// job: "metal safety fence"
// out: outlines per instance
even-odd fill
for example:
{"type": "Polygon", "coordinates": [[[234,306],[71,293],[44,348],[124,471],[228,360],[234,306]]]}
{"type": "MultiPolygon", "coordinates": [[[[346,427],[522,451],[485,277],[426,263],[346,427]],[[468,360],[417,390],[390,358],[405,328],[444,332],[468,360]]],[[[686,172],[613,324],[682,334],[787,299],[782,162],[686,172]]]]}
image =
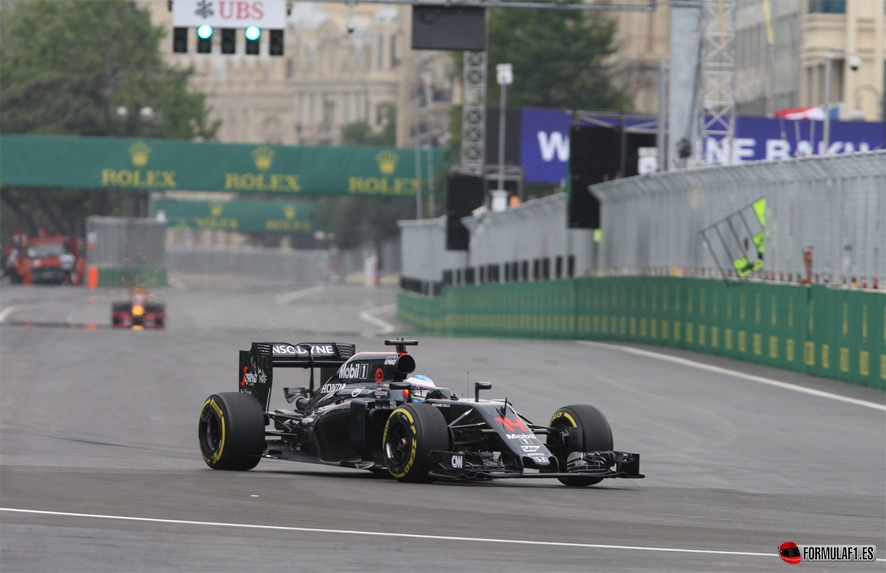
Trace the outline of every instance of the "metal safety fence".
{"type": "Polygon", "coordinates": [[[602,203],[602,238],[599,270],[616,274],[666,274],[742,276],[733,257],[738,250],[741,257],[759,251],[763,263],[755,277],[773,281],[806,282],[886,290],[886,150],[874,152],[688,170],[616,180],[591,186],[591,191],[602,203]],[[747,209],[760,199],[765,199],[765,211],[761,212],[763,228],[760,250],[754,245],[753,216],[747,209]]]}
{"type": "Polygon", "coordinates": [[[316,282],[357,280],[353,275],[360,274],[359,280],[363,280],[362,274],[372,274],[376,279],[370,283],[376,285],[380,277],[397,274],[400,270],[400,238],[396,237],[377,243],[368,243],[356,248],[340,251],[334,248],[322,249],[288,249],[221,247],[168,247],[167,252],[168,267],[170,271],[183,273],[252,276],[278,280],[301,282],[316,282]]]}
{"type": "Polygon", "coordinates": [[[439,295],[443,279],[443,274],[446,269],[461,268],[466,265],[467,255],[465,251],[446,251],[446,220],[445,216],[432,219],[414,220],[402,220],[398,222],[401,232],[401,288],[422,294],[439,295]]]}
{"type": "Polygon", "coordinates": [[[158,267],[165,265],[165,239],[166,229],[165,224],[154,219],[105,217],[93,216],[87,219],[86,227],[88,252],[87,256],[89,264],[104,268],[158,267]]]}
{"type": "Polygon", "coordinates": [[[331,280],[330,251],[325,249],[303,250],[281,249],[249,249],[222,247],[210,247],[182,248],[176,247],[168,249],[168,267],[170,271],[195,274],[223,274],[260,277],[271,279],[301,282],[314,282],[331,280]]]}
{"type": "Polygon", "coordinates": [[[470,232],[469,251],[446,251],[446,218],[442,217],[435,219],[400,221],[402,244],[402,270],[401,287],[412,292],[438,295],[442,286],[537,281],[590,274],[594,265],[595,247],[592,230],[566,228],[566,194],[560,193],[528,202],[503,212],[486,211],[474,216],[462,218],[461,222],[470,232]]]}

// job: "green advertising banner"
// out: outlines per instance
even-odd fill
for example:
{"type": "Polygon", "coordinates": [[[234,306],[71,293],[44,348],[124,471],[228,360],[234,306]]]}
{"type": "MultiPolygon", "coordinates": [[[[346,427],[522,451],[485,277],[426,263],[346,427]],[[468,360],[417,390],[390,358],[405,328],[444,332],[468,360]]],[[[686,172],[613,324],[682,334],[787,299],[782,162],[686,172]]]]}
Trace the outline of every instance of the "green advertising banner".
{"type": "MultiPolygon", "coordinates": [[[[298,194],[415,197],[416,185],[414,150],[366,146],[310,147],[306,146],[254,145],[174,140],[25,135],[3,135],[0,139],[0,183],[16,186],[82,188],[107,188],[129,190],[168,190],[278,193],[282,195],[298,194]]],[[[434,165],[441,168],[442,152],[434,149],[434,165]]]]}
{"type": "Polygon", "coordinates": [[[154,200],[151,206],[151,216],[156,217],[162,212],[168,227],[177,228],[210,229],[244,232],[281,232],[285,233],[310,232],[321,229],[315,205],[308,201],[271,201],[249,200],[214,201],[194,201],[154,200]]]}

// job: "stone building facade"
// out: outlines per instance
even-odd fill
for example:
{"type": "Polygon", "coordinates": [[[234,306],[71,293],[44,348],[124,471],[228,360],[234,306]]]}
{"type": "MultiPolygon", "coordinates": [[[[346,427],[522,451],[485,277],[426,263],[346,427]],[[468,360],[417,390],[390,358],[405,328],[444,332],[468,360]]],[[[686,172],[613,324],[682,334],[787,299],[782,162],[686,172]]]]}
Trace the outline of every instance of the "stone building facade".
{"type": "Polygon", "coordinates": [[[196,38],[191,30],[189,53],[172,53],[172,15],[165,0],[143,0],[150,9],[154,22],[170,31],[162,46],[169,62],[178,67],[194,67],[193,86],[206,94],[213,118],[222,121],[218,139],[229,142],[323,145],[341,143],[342,130],[348,123],[364,120],[376,131],[382,131],[385,123],[384,104],[393,103],[397,111],[397,146],[411,145],[417,122],[419,133],[432,133],[437,138],[444,137],[448,130],[448,108],[453,96],[453,63],[449,53],[432,51],[412,52],[411,47],[411,7],[360,3],[351,10],[346,4],[321,4],[310,2],[294,2],[285,31],[284,56],[268,56],[267,32],[261,38],[260,56],[246,55],[242,32],[238,37],[236,54],[221,55],[218,33],[214,36],[212,54],[196,54],[196,38]]]}

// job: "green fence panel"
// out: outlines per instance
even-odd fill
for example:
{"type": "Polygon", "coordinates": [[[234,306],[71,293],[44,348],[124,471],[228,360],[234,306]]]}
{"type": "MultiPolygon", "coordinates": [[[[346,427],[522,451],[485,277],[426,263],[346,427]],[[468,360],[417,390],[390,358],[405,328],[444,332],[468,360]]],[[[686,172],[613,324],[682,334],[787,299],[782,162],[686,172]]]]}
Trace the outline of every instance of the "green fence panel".
{"type": "Polygon", "coordinates": [[[875,302],[871,305],[872,325],[872,340],[870,352],[870,356],[872,361],[871,368],[872,375],[869,379],[872,383],[868,385],[882,390],[886,390],[886,295],[882,295],[878,297],[870,297],[875,302]]]}
{"type": "Polygon", "coordinates": [[[442,312],[443,302],[441,298],[424,296],[400,290],[397,297],[398,317],[402,320],[427,331],[438,332],[443,328],[442,312]]]}
{"type": "Polygon", "coordinates": [[[398,295],[399,317],[426,330],[461,335],[628,341],[689,349],[832,378],[886,390],[886,297],[883,293],[830,289],[822,285],[809,286],[677,277],[584,277],[575,279],[444,288],[441,297],[433,298],[402,292],[398,295]]]}
{"type": "Polygon", "coordinates": [[[559,280],[543,283],[493,284],[470,287],[446,288],[443,294],[448,315],[444,328],[453,333],[486,336],[512,336],[542,338],[574,338],[576,326],[575,304],[576,292],[575,282],[570,280],[559,280]]]}
{"type": "Polygon", "coordinates": [[[834,376],[842,380],[886,390],[881,363],[884,352],[883,311],[885,297],[859,291],[836,290],[828,293],[835,304],[831,310],[832,319],[836,319],[836,327],[832,332],[833,352],[835,360],[835,369],[834,376]]]}
{"type": "Polygon", "coordinates": [[[823,285],[812,285],[809,289],[807,328],[807,339],[804,350],[804,361],[807,372],[822,376],[837,378],[838,367],[834,362],[835,357],[834,346],[837,340],[835,329],[838,322],[837,306],[839,306],[839,292],[828,288],[823,285]]]}

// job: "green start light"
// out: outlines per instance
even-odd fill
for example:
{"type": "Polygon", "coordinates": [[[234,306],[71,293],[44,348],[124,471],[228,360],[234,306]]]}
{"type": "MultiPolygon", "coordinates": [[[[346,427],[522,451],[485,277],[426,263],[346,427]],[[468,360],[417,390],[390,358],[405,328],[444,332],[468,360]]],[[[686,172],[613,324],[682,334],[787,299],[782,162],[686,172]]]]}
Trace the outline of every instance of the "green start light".
{"type": "Polygon", "coordinates": [[[250,26],[245,29],[244,36],[249,41],[256,41],[260,38],[261,34],[260,28],[254,26],[250,26]]]}
{"type": "Polygon", "coordinates": [[[199,26],[196,31],[198,38],[205,40],[211,38],[213,34],[213,27],[207,24],[202,24],[204,25],[199,26]]]}

